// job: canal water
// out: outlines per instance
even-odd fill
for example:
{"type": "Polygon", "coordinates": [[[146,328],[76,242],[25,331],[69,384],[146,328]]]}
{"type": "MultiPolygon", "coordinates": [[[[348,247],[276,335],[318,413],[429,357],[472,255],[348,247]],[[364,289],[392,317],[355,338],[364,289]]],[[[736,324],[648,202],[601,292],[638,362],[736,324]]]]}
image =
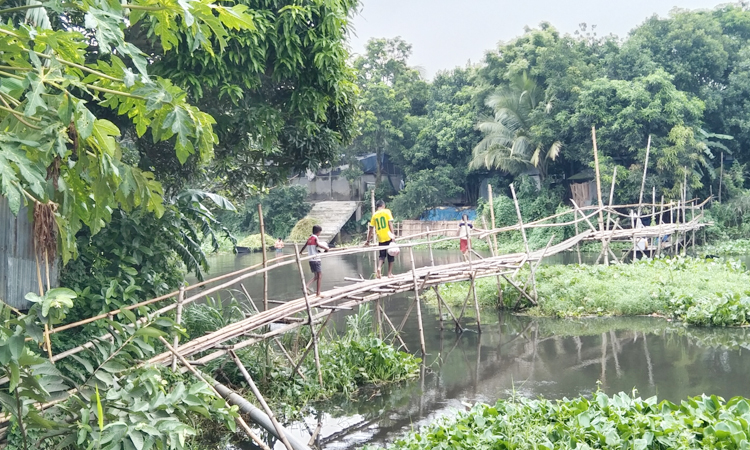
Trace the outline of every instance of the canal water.
{"type": "MultiPolygon", "coordinates": [[[[709,329],[689,328],[657,318],[544,319],[516,316],[486,309],[482,315],[482,334],[476,333],[474,324],[467,322],[467,331],[458,336],[447,323],[441,332],[437,310],[428,306],[423,311],[427,354],[421,377],[416,380],[382,388],[366,389],[353,399],[334,399],[319,407],[322,422],[321,441],[323,449],[348,449],[370,444],[386,444],[404,433],[477,402],[491,402],[512,396],[559,398],[590,394],[599,387],[609,394],[636,389],[641,396],[677,401],[704,393],[725,397],[750,396],[750,385],[746,382],[750,367],[750,332],[746,329],[709,329]]],[[[373,270],[373,259],[366,254],[326,258],[323,262],[323,290],[346,285],[345,277],[369,277],[373,270]]],[[[272,271],[269,281],[269,298],[283,300],[300,297],[301,291],[298,270],[294,264],[272,271]]],[[[211,277],[259,263],[260,254],[213,256],[211,277]]],[[[409,293],[393,296],[383,301],[386,312],[394,323],[400,323],[413,296],[409,293]]],[[[404,341],[413,352],[419,349],[416,315],[412,314],[405,328],[404,341]]],[[[435,265],[460,261],[458,251],[434,251],[435,265]]],[[[262,299],[263,280],[258,278],[245,281],[245,286],[257,302],[262,299]]],[[[292,424],[290,429],[301,434],[315,428],[317,417],[310,417],[306,424],[292,424]]],[[[563,264],[578,261],[574,252],[557,255],[546,263],[563,264]]],[[[410,270],[408,254],[402,253],[393,269],[395,273],[410,270]]],[[[419,250],[415,255],[417,266],[429,264],[429,253],[419,250]]],[[[341,315],[336,322],[341,330],[344,321],[341,315]]],[[[597,255],[584,255],[586,263],[597,255]]]]}

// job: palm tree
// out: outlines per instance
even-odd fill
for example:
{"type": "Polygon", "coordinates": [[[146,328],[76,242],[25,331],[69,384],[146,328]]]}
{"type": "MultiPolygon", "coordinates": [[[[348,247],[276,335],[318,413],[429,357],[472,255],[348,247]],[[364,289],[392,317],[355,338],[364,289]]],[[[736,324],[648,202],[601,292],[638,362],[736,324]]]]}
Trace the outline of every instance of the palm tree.
{"type": "Polygon", "coordinates": [[[492,94],[487,98],[486,103],[494,112],[494,118],[489,118],[479,123],[477,127],[485,136],[473,150],[473,157],[469,165],[469,170],[485,169],[499,169],[516,176],[533,166],[539,170],[541,178],[546,177],[548,162],[556,159],[563,145],[557,140],[545,150],[540,143],[530,133],[532,117],[532,112],[543,104],[545,113],[551,112],[552,102],[546,99],[544,90],[534,80],[525,73],[512,81],[509,86],[492,94]]]}

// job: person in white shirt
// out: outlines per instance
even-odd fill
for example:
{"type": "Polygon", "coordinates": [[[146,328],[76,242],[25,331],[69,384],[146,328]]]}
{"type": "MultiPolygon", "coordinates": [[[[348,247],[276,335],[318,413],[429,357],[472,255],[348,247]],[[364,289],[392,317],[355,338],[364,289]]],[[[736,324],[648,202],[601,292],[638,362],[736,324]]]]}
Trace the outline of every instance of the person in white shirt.
{"type": "Polygon", "coordinates": [[[473,226],[469,221],[467,213],[462,215],[462,220],[459,224],[460,250],[464,257],[466,258],[468,257],[469,245],[470,232],[473,226]]]}
{"type": "Polygon", "coordinates": [[[300,251],[301,255],[307,247],[308,255],[314,257],[308,261],[314,277],[307,283],[306,287],[309,291],[309,287],[312,282],[317,281],[317,286],[316,295],[320,296],[322,273],[322,268],[321,259],[319,255],[318,248],[322,248],[325,252],[329,251],[329,246],[323,241],[319,240],[319,236],[322,231],[322,227],[318,225],[313,225],[312,234],[308,239],[300,251]]]}

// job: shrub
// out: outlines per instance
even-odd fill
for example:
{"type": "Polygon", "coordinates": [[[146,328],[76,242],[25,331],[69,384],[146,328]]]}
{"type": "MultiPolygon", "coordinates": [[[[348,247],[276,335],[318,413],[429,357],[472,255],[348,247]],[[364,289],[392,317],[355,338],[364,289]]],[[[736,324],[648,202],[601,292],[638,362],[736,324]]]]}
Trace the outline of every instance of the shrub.
{"type": "Polygon", "coordinates": [[[260,225],[257,207],[258,203],[262,205],[264,217],[265,233],[280,237],[288,236],[297,221],[303,218],[311,209],[312,205],[306,201],[307,195],[307,189],[301,186],[284,186],[272,187],[267,193],[259,193],[247,199],[244,206],[244,210],[240,213],[238,222],[233,225],[238,231],[256,234],[260,232],[260,225]]]}
{"type": "MultiPolygon", "coordinates": [[[[237,246],[242,247],[246,247],[252,250],[261,250],[261,234],[253,234],[245,237],[237,242],[237,246]]],[[[275,243],[275,238],[267,234],[265,236],[265,244],[266,248],[273,248],[275,243]]]]}
{"type": "Polygon", "coordinates": [[[317,219],[309,217],[305,217],[297,223],[291,231],[289,235],[289,240],[295,242],[304,242],[310,237],[312,230],[313,226],[319,224],[319,222],[317,219]]]}

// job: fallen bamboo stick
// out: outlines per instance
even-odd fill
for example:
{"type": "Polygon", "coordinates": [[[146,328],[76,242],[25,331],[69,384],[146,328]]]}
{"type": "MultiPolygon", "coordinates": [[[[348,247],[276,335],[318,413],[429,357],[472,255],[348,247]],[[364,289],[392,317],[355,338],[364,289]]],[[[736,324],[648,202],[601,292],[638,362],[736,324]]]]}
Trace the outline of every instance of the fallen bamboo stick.
{"type": "Polygon", "coordinates": [[[295,253],[299,271],[307,312],[311,333],[311,339],[313,343],[314,357],[318,374],[318,378],[321,389],[324,388],[322,376],[322,370],[320,364],[319,354],[318,350],[317,339],[313,322],[313,316],[306,285],[303,268],[299,256],[299,250],[296,242],[294,245],[295,249],[295,253]]]}
{"type": "MultiPolygon", "coordinates": [[[[209,383],[203,375],[196,369],[178,352],[160,335],[159,339],[166,348],[175,355],[186,368],[195,376],[209,387],[217,397],[224,398],[215,388],[212,383],[209,383]]],[[[263,450],[271,450],[249,427],[242,417],[238,416],[236,420],[245,433],[263,450]]]]}
{"type": "Polygon", "coordinates": [[[248,384],[248,385],[272,423],[281,441],[288,450],[294,450],[287,438],[285,431],[277,421],[273,412],[258,389],[251,376],[247,371],[241,360],[233,350],[230,350],[230,354],[235,363],[248,384]]]}

